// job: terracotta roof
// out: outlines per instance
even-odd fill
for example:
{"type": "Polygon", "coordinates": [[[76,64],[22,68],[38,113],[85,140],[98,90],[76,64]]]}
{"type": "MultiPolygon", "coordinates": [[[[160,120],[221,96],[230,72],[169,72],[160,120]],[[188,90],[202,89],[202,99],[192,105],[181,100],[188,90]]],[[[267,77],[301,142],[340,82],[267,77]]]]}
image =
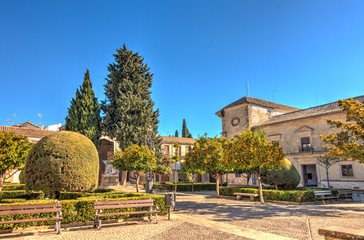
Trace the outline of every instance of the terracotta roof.
{"type": "Polygon", "coordinates": [[[226,106],[217,112],[215,113],[220,117],[221,117],[221,113],[224,109],[239,105],[245,103],[252,103],[261,106],[273,109],[278,109],[290,111],[296,111],[301,109],[289,106],[276,103],[260,99],[249,97],[246,96],[226,106]]]}
{"type": "MultiPolygon", "coordinates": [[[[342,111],[338,105],[337,101],[330,103],[310,108],[292,112],[274,116],[272,119],[268,120],[257,125],[255,126],[264,126],[294,120],[311,117],[330,114],[340,112],[342,111]]],[[[356,97],[352,99],[360,102],[364,102],[364,95],[356,97]]]]}
{"type": "Polygon", "coordinates": [[[42,138],[49,135],[53,133],[55,133],[55,131],[46,130],[42,129],[27,128],[21,127],[14,127],[4,126],[0,126],[0,132],[13,132],[18,135],[21,135],[34,138],[42,138]]]}
{"type": "Polygon", "coordinates": [[[182,144],[193,145],[196,141],[197,140],[192,138],[178,137],[173,137],[165,136],[161,136],[162,140],[162,143],[169,143],[173,144],[175,142],[179,142],[177,143],[182,144]]]}

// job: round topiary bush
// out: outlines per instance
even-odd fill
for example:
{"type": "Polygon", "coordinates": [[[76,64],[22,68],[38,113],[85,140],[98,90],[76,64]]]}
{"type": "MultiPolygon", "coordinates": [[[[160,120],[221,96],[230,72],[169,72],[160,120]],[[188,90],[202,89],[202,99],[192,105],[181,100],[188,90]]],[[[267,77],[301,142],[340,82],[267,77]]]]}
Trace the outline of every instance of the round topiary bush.
{"type": "Polygon", "coordinates": [[[19,176],[19,180],[20,184],[25,184],[25,170],[23,170],[25,169],[21,170],[19,176]]]}
{"type": "Polygon", "coordinates": [[[78,191],[82,192],[95,190],[98,182],[99,162],[98,153],[96,148],[92,141],[85,136],[78,133],[67,131],[61,131],[42,138],[38,143],[37,142],[29,152],[25,168],[25,181],[27,190],[41,191],[52,194],[53,198],[58,198],[60,191],[69,191],[73,192],[78,191]]]}
{"type": "Polygon", "coordinates": [[[262,183],[266,184],[273,185],[277,188],[291,189],[297,187],[297,186],[300,182],[300,175],[296,168],[294,166],[289,160],[285,158],[281,169],[277,170],[263,170],[262,174],[261,175],[261,179],[262,183]]]}

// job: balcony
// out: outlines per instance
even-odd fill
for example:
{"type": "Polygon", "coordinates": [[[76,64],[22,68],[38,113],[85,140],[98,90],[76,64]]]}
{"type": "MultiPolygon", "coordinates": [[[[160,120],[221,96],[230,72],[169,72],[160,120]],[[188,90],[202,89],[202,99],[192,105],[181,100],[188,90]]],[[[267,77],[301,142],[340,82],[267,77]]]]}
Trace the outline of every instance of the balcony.
{"type": "Polygon", "coordinates": [[[314,148],[310,146],[301,147],[303,146],[299,147],[299,153],[311,153],[315,152],[314,148]]]}

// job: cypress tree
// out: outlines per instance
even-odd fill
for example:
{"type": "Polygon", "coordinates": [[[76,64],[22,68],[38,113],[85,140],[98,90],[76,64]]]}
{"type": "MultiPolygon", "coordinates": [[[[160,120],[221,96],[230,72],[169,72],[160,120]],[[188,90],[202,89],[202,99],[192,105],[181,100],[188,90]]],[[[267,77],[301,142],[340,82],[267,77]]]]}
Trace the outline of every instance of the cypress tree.
{"type": "Polygon", "coordinates": [[[182,137],[192,138],[192,134],[191,133],[190,134],[188,129],[187,127],[185,119],[183,119],[182,132],[182,137]]]}
{"type": "Polygon", "coordinates": [[[159,110],[153,110],[154,104],[151,98],[151,91],[153,75],[150,71],[149,67],[144,62],[144,58],[130,50],[128,50],[124,44],[123,48],[119,48],[114,56],[115,62],[109,64],[108,69],[109,73],[106,78],[107,82],[104,86],[105,92],[106,100],[102,102],[101,107],[104,114],[104,121],[103,128],[108,136],[115,138],[122,150],[134,144],[141,146],[142,145],[148,146],[151,151],[155,151],[157,159],[162,156],[160,149],[161,139],[158,135],[159,110]]]}
{"type": "Polygon", "coordinates": [[[177,129],[175,132],[175,137],[179,137],[179,134],[177,129]]]}
{"type": "Polygon", "coordinates": [[[82,86],[76,90],[76,96],[71,101],[70,107],[68,109],[68,115],[66,118],[65,130],[77,132],[81,133],[87,137],[98,147],[99,143],[99,139],[101,135],[101,125],[100,108],[96,97],[92,88],[92,83],[91,83],[89,70],[87,68],[82,86]]]}

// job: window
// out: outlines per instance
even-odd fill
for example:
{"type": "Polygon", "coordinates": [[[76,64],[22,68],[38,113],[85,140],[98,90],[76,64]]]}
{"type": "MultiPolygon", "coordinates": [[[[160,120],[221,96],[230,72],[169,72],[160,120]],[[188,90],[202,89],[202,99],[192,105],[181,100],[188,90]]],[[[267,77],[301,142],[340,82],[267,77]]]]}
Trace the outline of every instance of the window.
{"type": "Polygon", "coordinates": [[[351,165],[341,165],[342,175],[344,177],[352,177],[354,176],[353,171],[353,166],[351,165]]]}
{"type": "Polygon", "coordinates": [[[189,151],[189,146],[185,146],[185,153],[186,155],[189,151]]]}
{"type": "Polygon", "coordinates": [[[304,152],[311,151],[310,138],[308,137],[304,137],[302,138],[301,139],[301,152],[304,152]]]}
{"type": "Polygon", "coordinates": [[[181,147],[178,147],[178,153],[180,157],[181,155],[181,147]]]}
{"type": "Polygon", "coordinates": [[[241,173],[235,173],[235,177],[238,178],[242,177],[241,176],[241,173]]]}
{"type": "Polygon", "coordinates": [[[169,155],[169,145],[164,145],[163,151],[164,149],[164,155],[169,155]]]}

